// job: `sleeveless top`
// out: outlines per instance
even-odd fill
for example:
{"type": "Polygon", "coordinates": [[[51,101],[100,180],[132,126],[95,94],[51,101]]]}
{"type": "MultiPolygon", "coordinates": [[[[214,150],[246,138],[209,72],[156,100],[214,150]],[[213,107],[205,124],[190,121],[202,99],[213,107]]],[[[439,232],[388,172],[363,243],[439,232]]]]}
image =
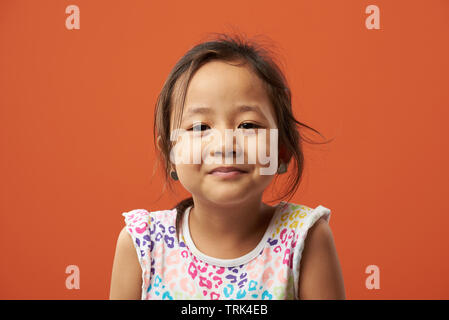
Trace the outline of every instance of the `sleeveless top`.
{"type": "Polygon", "coordinates": [[[166,299],[185,300],[193,299],[230,300],[246,299],[259,300],[269,299],[278,300],[298,300],[298,286],[301,256],[308,231],[321,216],[329,223],[331,211],[320,205],[314,209],[302,205],[281,201],[277,206],[276,210],[262,239],[252,251],[236,259],[225,259],[215,258],[204,254],[197,249],[190,236],[188,223],[191,206],[184,212],[182,227],[179,233],[179,243],[176,236],[175,224],[177,209],[149,212],[144,209],[137,209],[123,213],[127,231],[131,235],[142,270],[142,300],[162,300],[166,299]]]}

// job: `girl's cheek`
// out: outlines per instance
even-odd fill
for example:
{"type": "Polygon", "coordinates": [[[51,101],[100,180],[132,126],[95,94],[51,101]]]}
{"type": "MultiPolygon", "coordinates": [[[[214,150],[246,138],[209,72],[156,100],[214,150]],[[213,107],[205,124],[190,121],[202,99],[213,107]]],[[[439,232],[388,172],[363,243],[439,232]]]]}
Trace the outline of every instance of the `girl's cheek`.
{"type": "Polygon", "coordinates": [[[269,166],[269,162],[267,165],[267,159],[271,159],[268,161],[273,161],[272,158],[276,153],[269,149],[271,145],[273,136],[270,137],[270,130],[261,131],[260,129],[256,131],[247,130],[245,133],[238,135],[238,143],[243,149],[246,155],[245,164],[252,164],[264,166],[269,166]]]}
{"type": "Polygon", "coordinates": [[[246,144],[245,149],[247,157],[248,164],[255,164],[257,165],[259,160],[258,153],[260,149],[259,143],[258,142],[257,135],[253,135],[251,136],[247,136],[246,139],[246,144]]]}
{"type": "Polygon", "coordinates": [[[264,167],[263,174],[262,172],[259,174],[266,175],[271,175],[275,173],[277,167],[278,157],[278,150],[277,145],[278,133],[277,129],[261,129],[258,135],[258,145],[259,149],[257,154],[260,167],[264,167]]]}
{"type": "Polygon", "coordinates": [[[181,135],[177,141],[171,152],[170,159],[175,159],[175,164],[189,164],[193,163],[192,151],[192,147],[195,145],[191,136],[187,133],[181,135]]]}

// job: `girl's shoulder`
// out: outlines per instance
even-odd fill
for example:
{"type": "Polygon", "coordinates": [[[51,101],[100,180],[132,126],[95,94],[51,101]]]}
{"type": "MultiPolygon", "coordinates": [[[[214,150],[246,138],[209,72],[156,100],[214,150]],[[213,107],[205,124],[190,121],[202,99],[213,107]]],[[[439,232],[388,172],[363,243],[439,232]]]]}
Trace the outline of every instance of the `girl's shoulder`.
{"type": "Polygon", "coordinates": [[[152,224],[155,225],[159,224],[168,226],[173,224],[175,222],[177,210],[175,209],[170,209],[153,211],[149,211],[145,209],[134,209],[129,211],[121,213],[124,218],[125,223],[129,231],[134,233],[141,234],[148,230],[152,224]]]}
{"type": "Polygon", "coordinates": [[[275,226],[278,228],[286,227],[290,229],[296,229],[305,227],[309,227],[315,223],[318,219],[323,217],[328,223],[331,215],[331,210],[321,205],[314,208],[301,204],[290,202],[282,202],[280,211],[275,220],[275,226]]]}

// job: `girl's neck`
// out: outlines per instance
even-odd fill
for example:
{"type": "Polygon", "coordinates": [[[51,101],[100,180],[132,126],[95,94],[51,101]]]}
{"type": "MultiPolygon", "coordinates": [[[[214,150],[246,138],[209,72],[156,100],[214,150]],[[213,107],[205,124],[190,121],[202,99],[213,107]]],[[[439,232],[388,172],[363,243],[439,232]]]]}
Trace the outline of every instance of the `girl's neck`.
{"type": "Polygon", "coordinates": [[[224,248],[232,248],[244,243],[257,244],[263,236],[267,227],[276,208],[263,203],[260,198],[243,203],[229,204],[223,206],[219,206],[211,202],[199,200],[194,198],[194,206],[190,211],[188,224],[191,236],[196,245],[200,243],[206,244],[213,243],[224,248]]]}

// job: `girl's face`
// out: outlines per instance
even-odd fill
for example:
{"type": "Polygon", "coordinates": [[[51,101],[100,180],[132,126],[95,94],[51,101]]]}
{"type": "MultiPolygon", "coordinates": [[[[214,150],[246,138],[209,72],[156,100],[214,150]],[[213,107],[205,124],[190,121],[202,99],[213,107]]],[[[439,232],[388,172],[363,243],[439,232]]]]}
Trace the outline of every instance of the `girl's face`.
{"type": "MultiPolygon", "coordinates": [[[[176,161],[171,163],[179,178],[180,183],[194,196],[217,204],[236,204],[260,197],[273,178],[277,168],[278,139],[276,122],[268,96],[261,80],[245,66],[234,66],[221,61],[212,61],[201,67],[192,78],[188,88],[181,124],[178,130],[181,136],[173,149],[173,156],[176,161]],[[231,176],[210,173],[214,168],[223,167],[236,167],[246,172],[231,176]],[[270,132],[276,132],[276,136],[270,136],[270,132]],[[261,159],[260,153],[266,160],[261,159]],[[266,159],[270,159],[267,164],[266,159]]],[[[172,113],[171,121],[173,133],[174,116],[172,113]]]]}

